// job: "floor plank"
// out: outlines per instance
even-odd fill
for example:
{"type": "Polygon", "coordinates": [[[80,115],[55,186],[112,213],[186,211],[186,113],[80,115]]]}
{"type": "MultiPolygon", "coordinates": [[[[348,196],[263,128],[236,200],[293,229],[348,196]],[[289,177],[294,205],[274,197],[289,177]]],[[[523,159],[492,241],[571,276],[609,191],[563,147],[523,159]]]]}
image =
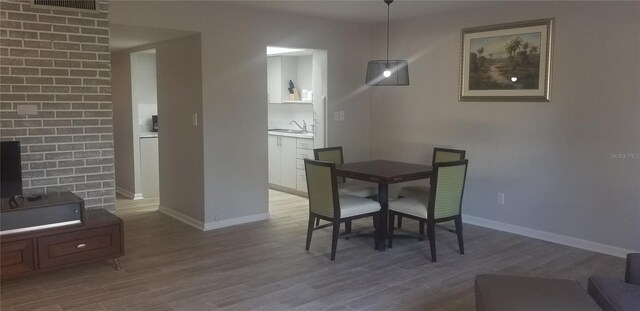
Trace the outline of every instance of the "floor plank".
{"type": "MultiPolygon", "coordinates": [[[[437,230],[438,263],[431,263],[427,243],[411,239],[395,239],[393,248],[383,252],[373,250],[373,240],[365,238],[340,239],[336,261],[329,261],[331,228],[314,231],[310,252],[304,250],[308,210],[308,199],[276,191],[269,190],[271,219],[264,221],[206,232],[202,232],[158,212],[159,199],[155,198],[135,201],[117,198],[118,215],[125,221],[125,255],[120,261],[123,269],[115,272],[107,261],[4,281],[0,286],[1,310],[255,310],[474,310],[473,279],[479,273],[494,273],[575,279],[585,286],[589,275],[604,274],[622,277],[624,266],[623,259],[470,225],[465,225],[465,255],[458,255],[455,235],[442,230],[437,230]]],[[[371,219],[354,221],[353,231],[371,229],[371,219]]],[[[407,219],[403,227],[409,231],[417,229],[417,224],[407,219]]]]}

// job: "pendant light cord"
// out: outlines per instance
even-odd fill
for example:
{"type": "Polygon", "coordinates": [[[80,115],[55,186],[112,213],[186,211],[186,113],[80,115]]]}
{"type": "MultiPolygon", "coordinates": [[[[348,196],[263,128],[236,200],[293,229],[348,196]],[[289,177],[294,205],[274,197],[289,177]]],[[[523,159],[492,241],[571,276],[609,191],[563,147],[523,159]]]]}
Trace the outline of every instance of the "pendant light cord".
{"type": "Polygon", "coordinates": [[[386,53],[387,67],[389,63],[389,37],[390,19],[390,6],[391,2],[389,2],[387,3],[388,7],[387,26],[387,46],[386,53]]]}

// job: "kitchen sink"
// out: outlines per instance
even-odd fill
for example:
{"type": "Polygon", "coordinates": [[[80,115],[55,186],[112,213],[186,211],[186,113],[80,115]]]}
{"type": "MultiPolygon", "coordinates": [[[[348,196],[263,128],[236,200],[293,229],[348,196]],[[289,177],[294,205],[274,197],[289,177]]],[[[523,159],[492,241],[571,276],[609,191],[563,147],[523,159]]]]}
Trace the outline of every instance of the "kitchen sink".
{"type": "Polygon", "coordinates": [[[306,134],[309,133],[302,130],[286,129],[285,129],[268,129],[268,131],[285,133],[298,134],[306,134]]]}

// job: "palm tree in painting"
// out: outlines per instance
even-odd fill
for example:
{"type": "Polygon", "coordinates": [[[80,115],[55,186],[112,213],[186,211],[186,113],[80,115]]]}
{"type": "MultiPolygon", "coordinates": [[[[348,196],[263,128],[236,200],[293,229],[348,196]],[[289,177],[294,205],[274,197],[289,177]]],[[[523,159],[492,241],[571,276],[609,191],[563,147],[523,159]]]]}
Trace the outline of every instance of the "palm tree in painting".
{"type": "Polygon", "coordinates": [[[510,57],[514,56],[514,55],[518,49],[522,46],[523,42],[523,41],[519,36],[511,40],[505,44],[505,51],[510,57]]]}

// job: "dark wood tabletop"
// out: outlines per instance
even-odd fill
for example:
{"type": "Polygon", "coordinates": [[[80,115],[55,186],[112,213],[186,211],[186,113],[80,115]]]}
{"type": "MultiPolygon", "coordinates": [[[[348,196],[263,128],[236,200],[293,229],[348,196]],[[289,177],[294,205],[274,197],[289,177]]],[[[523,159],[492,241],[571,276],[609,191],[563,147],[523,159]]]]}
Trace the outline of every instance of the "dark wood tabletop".
{"type": "Polygon", "coordinates": [[[357,162],[340,164],[336,165],[336,175],[342,177],[371,182],[378,184],[378,189],[377,200],[380,204],[381,208],[380,213],[380,220],[378,228],[381,242],[380,249],[384,251],[386,243],[384,242],[388,234],[388,221],[387,217],[388,211],[388,188],[390,184],[430,178],[433,170],[432,166],[417,164],[384,160],[374,160],[370,161],[357,162]]]}
{"type": "Polygon", "coordinates": [[[336,165],[336,175],[338,176],[377,183],[381,183],[390,184],[422,179],[429,178],[432,172],[432,166],[409,163],[384,160],[373,160],[371,161],[355,162],[336,165]]]}

